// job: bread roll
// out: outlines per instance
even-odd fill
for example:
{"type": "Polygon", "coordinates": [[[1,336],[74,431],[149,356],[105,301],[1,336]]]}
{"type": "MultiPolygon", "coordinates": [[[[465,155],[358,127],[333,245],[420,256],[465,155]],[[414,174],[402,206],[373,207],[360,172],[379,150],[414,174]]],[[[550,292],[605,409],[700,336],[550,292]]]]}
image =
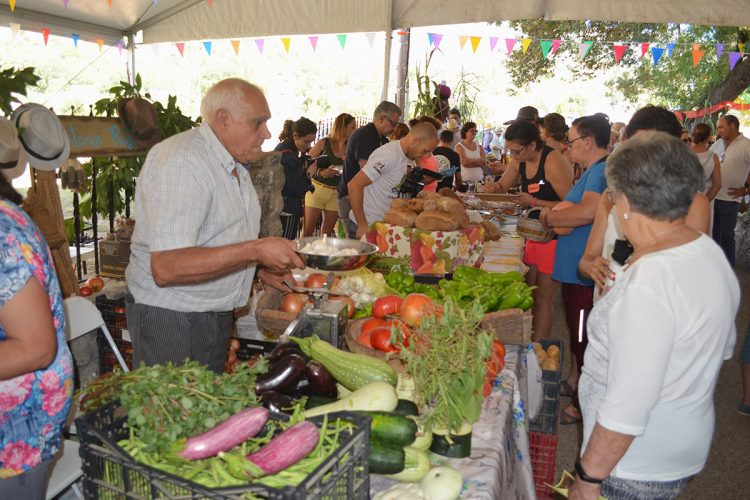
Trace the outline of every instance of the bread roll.
{"type": "Polygon", "coordinates": [[[411,210],[416,211],[414,212],[419,213],[423,211],[423,207],[424,201],[421,199],[415,198],[408,201],[408,208],[411,210]]]}
{"type": "Polygon", "coordinates": [[[495,241],[499,240],[501,237],[501,232],[498,226],[493,222],[485,220],[481,222],[481,226],[485,229],[485,232],[488,236],[490,240],[495,241]]]}
{"type": "Polygon", "coordinates": [[[455,216],[458,216],[466,213],[465,207],[461,201],[451,197],[441,196],[437,201],[437,205],[438,209],[449,213],[455,216]]]}
{"type": "Polygon", "coordinates": [[[458,221],[450,214],[437,210],[425,210],[416,217],[415,224],[417,228],[429,231],[455,231],[458,227],[458,221]]]}
{"type": "Polygon", "coordinates": [[[387,223],[394,225],[406,227],[414,227],[415,221],[417,214],[413,211],[406,208],[390,208],[385,214],[383,220],[387,223]]]}
{"type": "Polygon", "coordinates": [[[390,208],[393,209],[408,208],[410,200],[401,198],[397,198],[392,201],[390,208]]]}
{"type": "Polygon", "coordinates": [[[440,195],[446,197],[450,197],[455,199],[461,202],[461,203],[465,208],[465,205],[463,201],[459,195],[454,191],[448,187],[444,187],[439,190],[436,192],[440,195]]]}
{"type": "Polygon", "coordinates": [[[441,196],[434,192],[424,191],[422,191],[417,194],[417,198],[426,200],[440,197],[441,196]]]}
{"type": "Polygon", "coordinates": [[[426,199],[423,203],[423,211],[430,210],[438,210],[437,205],[437,198],[433,198],[429,199],[426,199]]]}

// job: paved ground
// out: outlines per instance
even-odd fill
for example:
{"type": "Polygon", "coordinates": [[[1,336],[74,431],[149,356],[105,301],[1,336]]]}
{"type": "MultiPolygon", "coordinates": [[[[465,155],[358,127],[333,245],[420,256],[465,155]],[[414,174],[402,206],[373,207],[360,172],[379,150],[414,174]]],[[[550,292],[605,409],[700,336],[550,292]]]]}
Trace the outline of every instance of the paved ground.
{"type": "MultiPolygon", "coordinates": [[[[750,498],[750,417],[743,417],[736,412],[741,397],[741,385],[738,353],[750,320],[750,294],[746,293],[750,288],[750,270],[737,267],[736,271],[743,293],[739,312],[736,322],[738,334],[738,340],[733,359],[724,363],[720,375],[715,393],[716,423],[714,437],[708,462],[703,472],[692,481],[681,498],[694,500],[733,499],[750,498]]],[[[581,436],[581,425],[560,426],[558,446],[556,479],[564,469],[572,471],[575,460],[580,450],[581,436]]],[[[555,310],[555,320],[552,337],[568,342],[567,331],[562,314],[562,309],[558,299],[555,310]]],[[[568,400],[563,398],[562,404],[566,404],[568,400]]],[[[564,356],[569,359],[569,351],[564,356]]]]}

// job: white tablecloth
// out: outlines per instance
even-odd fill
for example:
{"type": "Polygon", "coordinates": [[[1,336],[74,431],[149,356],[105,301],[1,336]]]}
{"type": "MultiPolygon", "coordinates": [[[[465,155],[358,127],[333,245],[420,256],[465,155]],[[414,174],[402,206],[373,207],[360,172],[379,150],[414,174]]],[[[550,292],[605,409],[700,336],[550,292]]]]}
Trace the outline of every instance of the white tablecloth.
{"type": "MultiPolygon", "coordinates": [[[[525,402],[527,390],[525,357],[519,354],[526,351],[514,346],[507,346],[506,365],[495,381],[492,393],[485,401],[479,421],[474,424],[472,438],[472,455],[464,459],[452,459],[430,453],[432,465],[450,465],[460,471],[464,479],[461,499],[536,499],[529,451],[528,430],[525,402]]],[[[395,482],[377,475],[371,475],[371,494],[389,488],[395,482]]]]}

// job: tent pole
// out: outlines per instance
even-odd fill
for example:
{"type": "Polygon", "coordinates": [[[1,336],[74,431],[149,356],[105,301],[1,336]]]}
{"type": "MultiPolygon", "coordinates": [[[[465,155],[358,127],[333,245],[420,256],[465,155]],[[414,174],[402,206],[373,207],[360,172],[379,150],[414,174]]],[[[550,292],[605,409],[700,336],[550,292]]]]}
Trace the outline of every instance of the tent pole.
{"type": "Polygon", "coordinates": [[[128,35],[128,47],[130,54],[131,66],[129,74],[129,81],[131,85],[135,85],[136,66],[135,52],[134,33],[131,31],[128,35]]]}
{"type": "Polygon", "coordinates": [[[404,118],[408,115],[406,107],[407,102],[408,91],[407,87],[408,83],[408,72],[410,45],[410,28],[399,32],[400,49],[397,69],[396,88],[396,99],[395,103],[404,111],[404,118]]]}
{"type": "Polygon", "coordinates": [[[388,100],[388,90],[390,75],[390,62],[392,41],[393,29],[393,0],[389,0],[387,12],[388,18],[386,23],[385,40],[384,69],[384,79],[381,97],[381,101],[388,100]]]}

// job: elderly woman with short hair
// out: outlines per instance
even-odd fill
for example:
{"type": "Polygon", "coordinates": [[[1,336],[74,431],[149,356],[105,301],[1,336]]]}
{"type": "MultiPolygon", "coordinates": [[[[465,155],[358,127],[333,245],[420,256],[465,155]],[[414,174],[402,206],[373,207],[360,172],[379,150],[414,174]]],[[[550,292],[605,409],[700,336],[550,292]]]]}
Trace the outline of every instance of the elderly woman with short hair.
{"type": "Polygon", "coordinates": [[[638,498],[675,498],[684,489],[689,479],[701,471],[708,456],[714,424],[713,395],[722,361],[731,357],[735,336],[734,318],[739,304],[739,284],[721,250],[712,239],[686,225],[685,219],[694,196],[704,185],[703,171],[695,155],[677,138],[662,132],[644,132],[622,144],[607,160],[606,175],[617,218],[634,251],[614,286],[594,307],[588,321],[589,342],[579,383],[579,397],[584,419],[582,453],[576,468],[578,476],[570,490],[570,499],[596,499],[600,494],[610,500],[638,498]]]}

